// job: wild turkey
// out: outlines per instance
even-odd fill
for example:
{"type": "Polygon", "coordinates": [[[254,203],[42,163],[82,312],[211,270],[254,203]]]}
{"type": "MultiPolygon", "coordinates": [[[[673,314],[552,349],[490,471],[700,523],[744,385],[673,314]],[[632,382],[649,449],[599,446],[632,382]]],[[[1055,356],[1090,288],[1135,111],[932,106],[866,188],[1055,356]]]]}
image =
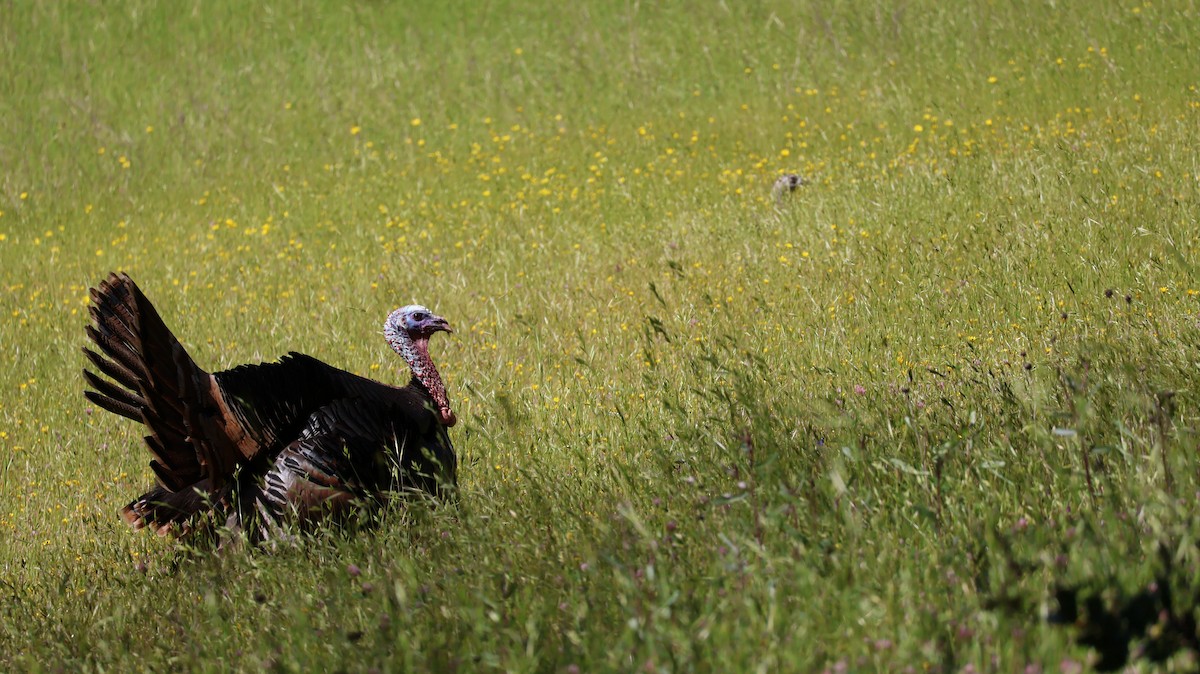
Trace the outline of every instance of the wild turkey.
{"type": "Polygon", "coordinates": [[[211,510],[256,542],[270,537],[286,519],[305,523],[348,514],[360,506],[378,503],[391,493],[417,489],[445,498],[456,487],[456,459],[447,429],[457,423],[442,380],[428,352],[428,339],[438,331],[452,332],[448,322],[421,306],[411,305],[394,310],[383,325],[386,342],[409,363],[414,377],[401,389],[349,373],[294,351],[274,363],[242,366],[211,374],[198,367],[161,319],[151,303],[127,275],[114,273],[92,290],[88,336],[101,353],[83,348],[88,360],[113,383],[85,368],[86,397],[100,407],[143,424],[150,430],[145,439],[159,484],[123,508],[121,514],[134,528],[151,527],[160,534],[189,532],[199,516],[211,510]]]}

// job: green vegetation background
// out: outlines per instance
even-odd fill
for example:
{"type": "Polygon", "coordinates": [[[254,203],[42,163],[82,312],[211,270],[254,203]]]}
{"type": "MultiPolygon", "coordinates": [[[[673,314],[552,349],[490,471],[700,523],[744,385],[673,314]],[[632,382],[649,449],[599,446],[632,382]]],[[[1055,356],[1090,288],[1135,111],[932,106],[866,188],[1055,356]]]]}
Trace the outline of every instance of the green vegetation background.
{"type": "Polygon", "coordinates": [[[1200,96],[1200,11],[1194,2],[690,2],[252,3],[0,3],[0,668],[21,671],[642,671],[999,670],[1087,663],[1071,632],[1043,622],[1056,581],[1133,593],[1158,573],[1161,548],[1187,581],[1197,575],[1197,395],[1200,96]],[[127,530],[115,511],[152,481],[137,426],[90,408],[80,393],[87,289],[114,268],[131,272],[199,362],[213,370],[300,350],[355,372],[398,383],[407,376],[377,333],[388,310],[418,300],[448,317],[459,331],[433,346],[457,407],[462,503],[458,510],[400,509],[369,532],[322,534],[271,550],[214,555],[127,530]],[[811,182],[776,207],[770,185],[792,170],[811,182]]]}

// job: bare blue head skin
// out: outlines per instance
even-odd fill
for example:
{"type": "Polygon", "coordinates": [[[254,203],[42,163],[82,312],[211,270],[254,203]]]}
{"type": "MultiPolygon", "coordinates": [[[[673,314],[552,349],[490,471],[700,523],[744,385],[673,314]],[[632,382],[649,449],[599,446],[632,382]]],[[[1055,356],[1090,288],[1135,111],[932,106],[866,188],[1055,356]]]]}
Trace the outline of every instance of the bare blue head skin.
{"type": "Polygon", "coordinates": [[[388,317],[384,325],[384,335],[389,344],[409,365],[414,375],[424,386],[437,406],[441,423],[449,428],[456,423],[456,417],[451,409],[443,381],[428,352],[428,340],[436,331],[453,332],[446,320],[420,305],[409,305],[395,310],[388,317]]]}

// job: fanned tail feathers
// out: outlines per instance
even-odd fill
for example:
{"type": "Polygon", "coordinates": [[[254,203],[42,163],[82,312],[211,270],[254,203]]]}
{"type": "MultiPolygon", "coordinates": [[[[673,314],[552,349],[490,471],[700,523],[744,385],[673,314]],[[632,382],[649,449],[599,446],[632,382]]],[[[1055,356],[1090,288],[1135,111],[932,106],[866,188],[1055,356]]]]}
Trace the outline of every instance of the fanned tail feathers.
{"type": "Polygon", "coordinates": [[[211,406],[211,376],[197,366],[160,317],[151,303],[127,275],[114,273],[92,290],[90,313],[94,325],[87,326],[87,335],[98,350],[83,348],[90,365],[112,381],[86,368],[82,373],[91,390],[85,391],[85,397],[103,409],[144,424],[151,431],[143,440],[153,456],[151,466],[161,484],[122,510],[122,515],[137,528],[181,522],[207,506],[195,490],[209,492],[231,476],[237,462],[229,438],[201,413],[211,406]]]}
{"type": "Polygon", "coordinates": [[[187,489],[176,492],[171,492],[160,486],[156,486],[121,509],[121,515],[134,529],[151,528],[161,537],[172,533],[185,534],[191,529],[193,516],[211,507],[214,497],[211,491],[211,483],[205,480],[187,489]]]}

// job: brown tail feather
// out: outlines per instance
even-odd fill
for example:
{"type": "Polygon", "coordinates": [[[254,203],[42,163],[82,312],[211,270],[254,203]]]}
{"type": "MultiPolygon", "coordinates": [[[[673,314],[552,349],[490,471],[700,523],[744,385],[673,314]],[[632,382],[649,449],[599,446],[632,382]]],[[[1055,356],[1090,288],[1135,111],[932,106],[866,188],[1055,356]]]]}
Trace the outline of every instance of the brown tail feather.
{"type": "Polygon", "coordinates": [[[140,318],[136,311],[137,307],[136,295],[141,295],[140,291],[126,273],[110,273],[108,277],[95,288],[90,290],[93,306],[97,310],[102,307],[107,310],[106,315],[110,318],[109,325],[116,327],[123,327],[126,334],[132,338],[138,334],[137,328],[140,324],[140,318]]]}
{"type": "MultiPolygon", "coordinates": [[[[83,373],[85,379],[96,391],[96,397],[105,397],[126,409],[134,410],[137,414],[131,417],[136,420],[140,420],[140,408],[146,403],[140,397],[134,394],[128,389],[119,387],[99,377],[93,373],[85,369],[83,373]]],[[[125,416],[131,416],[122,412],[117,412],[125,416]]]]}
{"type": "Polygon", "coordinates": [[[140,409],[134,408],[112,399],[92,391],[85,391],[84,394],[86,398],[100,407],[115,414],[128,418],[135,421],[141,421],[141,414],[140,409]]]}
{"type": "Polygon", "coordinates": [[[106,281],[101,284],[100,289],[92,288],[90,294],[93,304],[89,306],[89,314],[93,321],[104,333],[107,337],[132,344],[136,342],[136,320],[129,314],[129,310],[122,303],[128,300],[119,298],[115,289],[106,281]]]}
{"type": "Polygon", "coordinates": [[[95,289],[91,290],[91,299],[93,304],[89,306],[89,314],[95,323],[105,332],[106,336],[132,344],[137,341],[136,324],[136,319],[129,314],[129,308],[120,303],[128,300],[120,300],[112,292],[111,287],[107,288],[102,284],[103,291],[95,289]]]}
{"type": "Polygon", "coordinates": [[[126,343],[116,338],[109,332],[102,332],[96,327],[88,325],[85,329],[87,335],[91,341],[97,345],[110,360],[109,366],[114,369],[122,368],[138,381],[145,380],[149,376],[145,364],[140,356],[134,353],[126,343]]]}
{"type": "Polygon", "coordinates": [[[137,388],[137,376],[128,369],[112,361],[106,359],[90,349],[83,347],[83,351],[85,355],[92,364],[104,374],[108,376],[132,391],[137,388]]]}
{"type": "Polygon", "coordinates": [[[172,532],[186,533],[193,516],[208,509],[212,506],[210,489],[212,484],[206,480],[187,489],[176,492],[171,492],[162,487],[155,487],[122,508],[120,514],[134,529],[141,529],[149,526],[162,536],[172,532]]]}
{"type": "Polygon", "coordinates": [[[162,460],[162,456],[166,453],[162,442],[157,435],[152,434],[143,437],[143,439],[147,447],[155,458],[160,461],[162,460]]]}

